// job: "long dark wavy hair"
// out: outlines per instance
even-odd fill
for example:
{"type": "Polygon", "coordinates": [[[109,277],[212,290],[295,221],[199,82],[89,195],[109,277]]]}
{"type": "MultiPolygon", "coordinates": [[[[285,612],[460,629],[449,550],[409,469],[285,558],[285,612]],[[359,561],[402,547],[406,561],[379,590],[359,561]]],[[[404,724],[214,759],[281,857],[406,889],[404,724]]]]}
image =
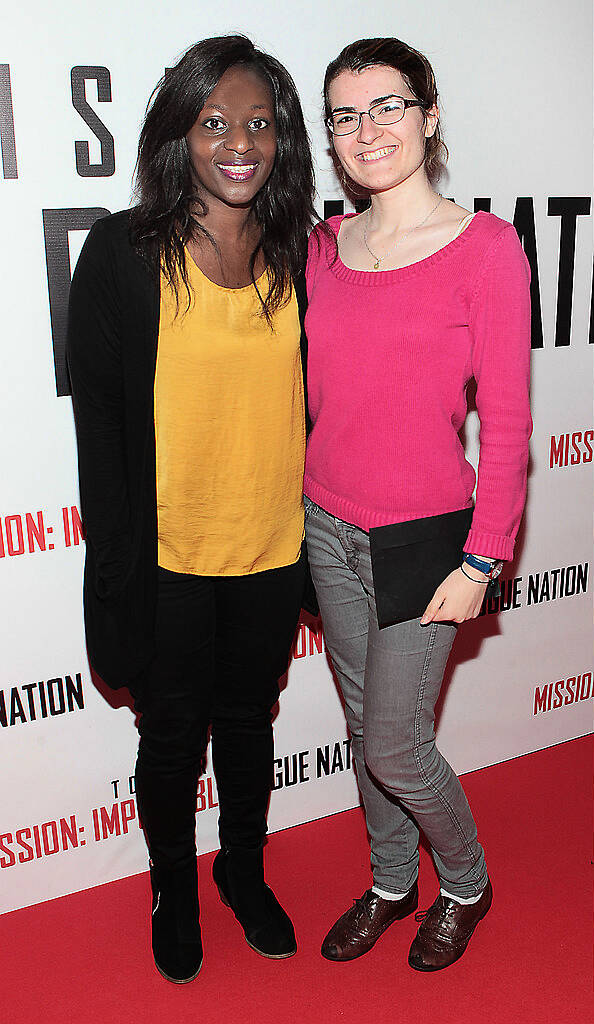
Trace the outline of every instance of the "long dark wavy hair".
{"type": "MultiPolygon", "coordinates": [[[[439,100],[435,76],[431,64],[424,55],[399,39],[389,37],[358,40],[346,46],[328,66],[325,74],[323,95],[324,99],[325,118],[330,117],[329,90],[332,81],[343,71],[359,72],[371,66],[382,66],[391,67],[400,72],[415,97],[423,102],[421,109],[424,115],[439,100]]],[[[442,137],[438,120],[434,135],[425,140],[425,169],[430,183],[435,185],[445,169],[448,151],[442,137]]],[[[360,188],[341,175],[345,189],[354,201],[358,210],[369,206],[369,198],[362,196],[360,188]]]]}
{"type": "Polygon", "coordinates": [[[250,274],[255,288],[254,266],[260,251],[264,256],[268,277],[268,293],[260,296],[263,314],[270,323],[272,315],[289,299],[291,282],[304,268],[309,230],[318,219],[314,209],[314,173],[309,141],[297,89],[289,73],[275,58],[257,49],[246,36],[230,35],[202,40],[189,48],[174,67],[167,70],[150,97],[139,141],[135,180],[136,205],[132,215],[132,242],[146,252],[159,255],[161,269],[174,291],[179,304],[179,287],[183,282],[190,302],[191,293],[186,264],[186,243],[199,232],[216,244],[199,220],[208,209],[195,184],[186,138],[210,95],[226,71],[238,65],[254,70],[268,83],[274,100],[277,152],[271,175],[254,199],[253,214],[261,230],[260,239],[250,259],[250,274]]]}

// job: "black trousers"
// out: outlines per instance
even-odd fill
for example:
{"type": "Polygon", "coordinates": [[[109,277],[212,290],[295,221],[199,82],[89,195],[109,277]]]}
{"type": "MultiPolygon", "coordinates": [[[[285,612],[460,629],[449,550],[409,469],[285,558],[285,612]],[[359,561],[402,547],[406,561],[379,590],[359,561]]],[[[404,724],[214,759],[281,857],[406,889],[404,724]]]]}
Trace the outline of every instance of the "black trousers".
{"type": "Polygon", "coordinates": [[[152,862],[165,870],[181,869],[196,858],[195,825],[197,783],[211,726],[213,767],[219,796],[219,833],[222,846],[259,847],[267,831],[266,816],[272,781],[273,745],[271,710],[279,696],[278,679],[287,669],[289,650],[297,624],[304,584],[306,561],[304,548],[296,564],[247,576],[211,577],[178,574],[159,568],[155,658],[139,683],[140,738],[136,770],[136,790],[140,815],[152,862]]]}

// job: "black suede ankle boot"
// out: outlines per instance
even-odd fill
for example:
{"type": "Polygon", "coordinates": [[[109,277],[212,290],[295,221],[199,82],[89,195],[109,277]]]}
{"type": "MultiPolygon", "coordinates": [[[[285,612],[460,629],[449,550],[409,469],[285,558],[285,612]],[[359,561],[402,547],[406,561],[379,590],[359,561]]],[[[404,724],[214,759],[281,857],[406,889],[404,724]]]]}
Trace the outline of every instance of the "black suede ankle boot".
{"type": "Polygon", "coordinates": [[[263,857],[263,848],[253,849],[234,847],[221,849],[213,862],[213,876],[223,903],[231,908],[244,931],[246,940],[252,949],[264,956],[275,959],[285,958],[295,954],[297,947],[293,926],[288,916],[264,880],[263,857]]]}
{"type": "Polygon", "coordinates": [[[197,976],[202,965],[203,955],[199,917],[197,869],[195,858],[193,863],[177,871],[159,869],[152,864],[150,871],[153,896],[152,907],[152,947],[156,967],[167,980],[179,984],[190,982],[197,976]]]}

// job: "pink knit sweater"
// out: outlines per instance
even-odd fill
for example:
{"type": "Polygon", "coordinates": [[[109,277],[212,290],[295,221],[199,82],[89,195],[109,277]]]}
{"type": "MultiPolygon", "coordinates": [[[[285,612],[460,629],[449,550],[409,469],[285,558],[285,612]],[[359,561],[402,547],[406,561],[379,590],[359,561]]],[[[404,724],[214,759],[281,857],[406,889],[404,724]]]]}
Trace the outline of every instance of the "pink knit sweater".
{"type": "MultiPolygon", "coordinates": [[[[305,494],[328,512],[363,529],[449,512],[470,506],[476,481],[458,434],[467,413],[466,386],[472,377],[477,381],[476,404],[480,420],[480,453],[475,509],[465,549],[479,555],[510,559],[524,505],[531,419],[529,408],[530,308],[528,264],[513,226],[493,215],[479,211],[462,234],[434,254],[402,269],[374,272],[356,271],[333,259],[334,247],[319,231],[320,247],[312,234],[307,272],[309,304],[307,315],[309,408],[313,425],[306,458],[305,494]]],[[[342,217],[332,217],[328,222],[337,234],[342,217]]]]}

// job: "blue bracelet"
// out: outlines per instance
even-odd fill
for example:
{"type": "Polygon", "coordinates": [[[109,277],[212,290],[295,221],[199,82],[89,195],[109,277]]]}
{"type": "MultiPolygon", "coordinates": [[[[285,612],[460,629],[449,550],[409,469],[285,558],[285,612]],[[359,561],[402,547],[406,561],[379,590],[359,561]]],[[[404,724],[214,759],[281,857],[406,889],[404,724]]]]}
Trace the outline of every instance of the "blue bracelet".
{"type": "Polygon", "coordinates": [[[493,560],[482,559],[469,553],[464,553],[463,561],[475,569],[488,575],[491,573],[494,564],[493,560]]]}

